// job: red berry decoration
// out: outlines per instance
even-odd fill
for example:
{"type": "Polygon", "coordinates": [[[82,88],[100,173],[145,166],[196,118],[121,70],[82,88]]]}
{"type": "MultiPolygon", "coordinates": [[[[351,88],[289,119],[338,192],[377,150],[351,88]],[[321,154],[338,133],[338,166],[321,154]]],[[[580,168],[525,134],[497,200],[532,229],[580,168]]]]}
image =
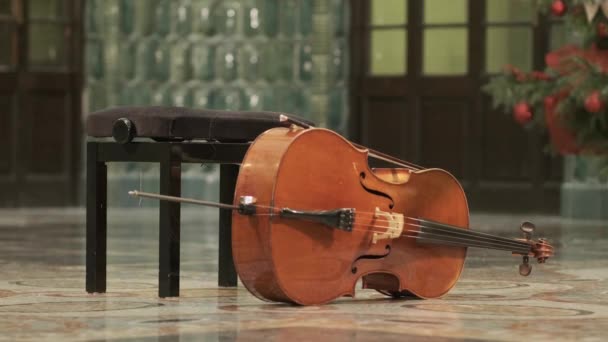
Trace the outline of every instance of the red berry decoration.
{"type": "Polygon", "coordinates": [[[595,90],[585,98],[584,105],[585,108],[588,112],[593,113],[597,113],[601,111],[604,107],[604,104],[601,98],[600,92],[596,90],[595,90]]]}
{"type": "Polygon", "coordinates": [[[544,100],[544,104],[545,108],[551,108],[556,104],[556,100],[555,97],[551,96],[546,96],[544,100]]]}
{"type": "Polygon", "coordinates": [[[554,0],[551,6],[551,12],[556,16],[560,17],[564,15],[567,11],[567,7],[566,3],[562,0],[554,0]]]}
{"type": "Polygon", "coordinates": [[[526,82],[527,80],[527,75],[525,73],[521,72],[515,75],[517,81],[520,82],[526,82]]]}
{"type": "Polygon", "coordinates": [[[513,114],[514,118],[519,124],[523,125],[531,121],[532,117],[532,112],[530,107],[528,103],[524,102],[519,102],[514,106],[513,110],[513,114]]]}
{"type": "Polygon", "coordinates": [[[598,37],[603,38],[607,38],[608,36],[608,26],[606,23],[602,22],[601,22],[597,24],[596,29],[596,30],[598,37]]]}
{"type": "Polygon", "coordinates": [[[551,80],[550,76],[543,72],[537,71],[532,71],[532,73],[531,74],[533,79],[538,80],[547,81],[551,80]]]}

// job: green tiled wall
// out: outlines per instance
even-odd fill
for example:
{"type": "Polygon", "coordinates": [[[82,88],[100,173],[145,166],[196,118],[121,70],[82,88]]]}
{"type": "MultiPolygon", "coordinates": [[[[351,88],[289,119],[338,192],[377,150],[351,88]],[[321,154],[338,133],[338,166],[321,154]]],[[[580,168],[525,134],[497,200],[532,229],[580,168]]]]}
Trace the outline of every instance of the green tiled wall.
{"type": "Polygon", "coordinates": [[[604,156],[582,155],[569,155],[564,158],[564,180],[561,187],[561,212],[562,216],[569,218],[597,220],[608,220],[608,157],[604,156]]]}
{"type": "MultiPolygon", "coordinates": [[[[348,1],[342,0],[87,0],[86,6],[86,73],[85,112],[122,105],[163,105],[236,110],[267,110],[294,113],[313,120],[322,126],[345,133],[347,120],[348,34],[348,1]]],[[[123,205],[128,202],[122,191],[125,187],[156,184],[158,176],[157,168],[141,164],[110,164],[108,193],[110,204],[123,205]]],[[[184,188],[216,187],[217,167],[184,166],[184,188]]],[[[217,192],[201,191],[192,196],[214,197],[217,192]]]]}

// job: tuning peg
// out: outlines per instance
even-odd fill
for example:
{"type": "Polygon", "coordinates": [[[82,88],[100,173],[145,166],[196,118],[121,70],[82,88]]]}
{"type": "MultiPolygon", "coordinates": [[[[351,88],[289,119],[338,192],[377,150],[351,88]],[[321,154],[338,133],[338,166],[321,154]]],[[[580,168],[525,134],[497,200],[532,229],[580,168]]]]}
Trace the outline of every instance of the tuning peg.
{"type": "Polygon", "coordinates": [[[520,263],[519,270],[520,275],[524,276],[528,276],[531,272],[532,271],[532,267],[529,263],[529,259],[528,256],[525,256],[524,255],[522,264],[521,265],[520,263]]]}
{"type": "MultiPolygon", "coordinates": [[[[523,222],[519,229],[523,232],[524,240],[530,241],[535,229],[535,225],[529,222],[523,222]]],[[[532,271],[532,267],[529,263],[529,258],[526,254],[523,257],[522,263],[519,267],[519,271],[520,275],[524,276],[528,276],[532,271]]]]}
{"type": "Polygon", "coordinates": [[[535,225],[529,222],[525,222],[520,226],[520,230],[523,232],[525,240],[530,240],[532,237],[533,233],[535,229],[535,225]]]}

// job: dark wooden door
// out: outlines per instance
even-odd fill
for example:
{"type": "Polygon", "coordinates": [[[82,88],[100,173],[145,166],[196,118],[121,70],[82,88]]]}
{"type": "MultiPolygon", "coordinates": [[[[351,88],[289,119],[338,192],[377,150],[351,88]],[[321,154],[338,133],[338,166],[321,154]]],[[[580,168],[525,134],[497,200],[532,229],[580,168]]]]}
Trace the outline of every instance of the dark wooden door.
{"type": "Polygon", "coordinates": [[[542,68],[544,55],[550,44],[549,33],[553,24],[536,17],[532,1],[476,0],[368,0],[352,2],[351,70],[353,119],[351,129],[352,137],[366,145],[427,167],[438,167],[448,170],[460,180],[467,193],[471,210],[505,210],[557,212],[559,203],[559,188],[561,176],[561,161],[542,152],[544,141],[538,134],[528,133],[506,116],[491,111],[489,99],[481,91],[489,76],[500,71],[502,64],[511,63],[528,70],[542,68]]]}
{"type": "Polygon", "coordinates": [[[0,206],[61,206],[75,203],[78,172],[81,131],[80,115],[81,111],[82,57],[81,0],[0,0],[0,206]]]}

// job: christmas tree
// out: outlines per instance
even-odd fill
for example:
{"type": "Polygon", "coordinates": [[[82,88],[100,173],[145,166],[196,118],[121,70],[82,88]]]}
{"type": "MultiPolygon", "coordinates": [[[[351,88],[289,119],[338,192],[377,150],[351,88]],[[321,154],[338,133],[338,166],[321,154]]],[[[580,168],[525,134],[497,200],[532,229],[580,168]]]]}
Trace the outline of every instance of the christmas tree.
{"type": "Polygon", "coordinates": [[[547,54],[545,59],[547,65],[545,70],[526,73],[512,66],[506,66],[503,74],[492,78],[483,89],[491,95],[494,107],[501,108],[525,128],[547,130],[551,139],[553,149],[563,154],[580,153],[606,153],[608,149],[608,109],[605,104],[608,99],[608,0],[538,0],[539,11],[545,15],[562,17],[568,31],[576,37],[580,44],[564,46],[547,54]]]}

